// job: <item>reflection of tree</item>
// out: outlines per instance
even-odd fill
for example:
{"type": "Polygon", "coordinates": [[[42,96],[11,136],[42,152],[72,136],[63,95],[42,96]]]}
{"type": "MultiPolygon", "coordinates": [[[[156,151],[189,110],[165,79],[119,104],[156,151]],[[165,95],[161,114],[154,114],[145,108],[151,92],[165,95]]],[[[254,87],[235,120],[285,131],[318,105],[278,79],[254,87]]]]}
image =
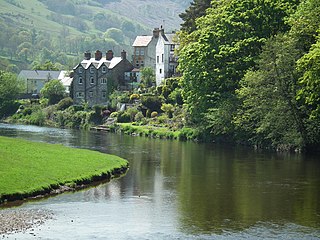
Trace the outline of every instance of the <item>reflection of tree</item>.
{"type": "MultiPolygon", "coordinates": [[[[311,185],[313,179],[319,178],[312,174],[310,181],[308,175],[304,172],[305,164],[297,159],[286,159],[263,155],[258,160],[257,155],[228,149],[224,150],[217,148],[211,150],[201,146],[196,146],[194,151],[189,147],[184,150],[183,161],[180,181],[178,186],[181,217],[181,224],[183,229],[191,229],[197,232],[215,232],[220,233],[224,230],[236,230],[245,229],[260,222],[271,222],[276,223],[291,222],[313,227],[319,218],[315,212],[318,205],[319,194],[315,182],[311,185]],[[301,182],[296,180],[304,176],[301,182]],[[292,190],[300,187],[301,191],[292,190]]],[[[310,168],[306,172],[313,172],[310,168]]]]}

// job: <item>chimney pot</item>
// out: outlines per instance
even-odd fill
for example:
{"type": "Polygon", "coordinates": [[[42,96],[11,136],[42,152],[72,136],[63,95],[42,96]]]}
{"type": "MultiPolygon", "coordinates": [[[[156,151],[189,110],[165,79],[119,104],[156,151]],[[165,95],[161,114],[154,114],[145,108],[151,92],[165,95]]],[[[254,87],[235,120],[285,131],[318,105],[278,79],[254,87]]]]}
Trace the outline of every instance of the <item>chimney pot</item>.
{"type": "Polygon", "coordinates": [[[98,50],[95,52],[95,60],[100,60],[102,57],[102,52],[98,50]]]}
{"type": "Polygon", "coordinates": [[[112,61],[113,55],[113,51],[112,50],[108,50],[106,53],[106,60],[110,61],[111,59],[112,61]]]}
{"type": "Polygon", "coordinates": [[[91,53],[88,51],[84,53],[84,59],[86,60],[90,60],[91,58],[91,53]]]}
{"type": "Polygon", "coordinates": [[[121,57],[122,59],[126,59],[126,51],[124,49],[121,53],[121,57]]]}

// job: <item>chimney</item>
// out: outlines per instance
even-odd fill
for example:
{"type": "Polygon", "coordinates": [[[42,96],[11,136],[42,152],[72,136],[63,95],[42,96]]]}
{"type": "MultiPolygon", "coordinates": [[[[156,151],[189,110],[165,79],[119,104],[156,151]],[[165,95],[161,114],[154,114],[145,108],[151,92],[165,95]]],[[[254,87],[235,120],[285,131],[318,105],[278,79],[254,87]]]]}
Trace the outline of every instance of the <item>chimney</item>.
{"type": "Polygon", "coordinates": [[[113,51],[112,50],[108,50],[106,53],[106,60],[110,61],[113,57],[113,51]]]}
{"type": "Polygon", "coordinates": [[[153,36],[154,38],[158,38],[159,36],[159,28],[154,28],[153,32],[153,36]]]}
{"type": "Polygon", "coordinates": [[[161,25],[160,32],[163,37],[164,33],[164,29],[161,25]]]}
{"type": "Polygon", "coordinates": [[[121,53],[121,59],[124,59],[125,61],[126,57],[126,51],[124,49],[121,53]]]}
{"type": "Polygon", "coordinates": [[[95,60],[100,60],[102,57],[102,52],[98,50],[95,52],[95,60]]]}
{"type": "Polygon", "coordinates": [[[87,50],[84,54],[84,59],[86,60],[90,60],[91,58],[91,53],[88,51],[87,50]]]}

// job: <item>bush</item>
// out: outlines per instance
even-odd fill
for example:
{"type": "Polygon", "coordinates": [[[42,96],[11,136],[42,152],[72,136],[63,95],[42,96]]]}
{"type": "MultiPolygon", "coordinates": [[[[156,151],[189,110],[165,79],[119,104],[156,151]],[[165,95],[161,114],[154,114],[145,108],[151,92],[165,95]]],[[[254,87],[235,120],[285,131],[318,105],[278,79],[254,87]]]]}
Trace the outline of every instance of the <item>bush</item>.
{"type": "Polygon", "coordinates": [[[154,111],[151,113],[151,118],[154,118],[158,116],[158,112],[154,111]]]}
{"type": "Polygon", "coordinates": [[[131,117],[129,112],[125,111],[124,112],[120,112],[117,117],[117,121],[120,123],[127,123],[131,121],[131,117]]]}
{"type": "Polygon", "coordinates": [[[117,112],[113,112],[110,114],[110,118],[117,118],[119,113],[117,112]]]}
{"type": "Polygon", "coordinates": [[[141,99],[141,103],[146,107],[152,111],[156,111],[159,112],[161,107],[162,103],[161,99],[157,96],[143,96],[141,99]]]}
{"type": "Polygon", "coordinates": [[[64,110],[71,106],[73,103],[73,99],[69,97],[68,97],[66,98],[65,98],[59,101],[59,103],[57,105],[57,110],[64,110]]]}
{"type": "Polygon", "coordinates": [[[135,100],[140,99],[140,95],[138,94],[131,94],[130,99],[131,103],[132,102],[135,100]]]}
{"type": "Polygon", "coordinates": [[[139,112],[135,115],[134,120],[137,122],[143,121],[142,120],[144,117],[142,113],[143,112],[139,112]]]}

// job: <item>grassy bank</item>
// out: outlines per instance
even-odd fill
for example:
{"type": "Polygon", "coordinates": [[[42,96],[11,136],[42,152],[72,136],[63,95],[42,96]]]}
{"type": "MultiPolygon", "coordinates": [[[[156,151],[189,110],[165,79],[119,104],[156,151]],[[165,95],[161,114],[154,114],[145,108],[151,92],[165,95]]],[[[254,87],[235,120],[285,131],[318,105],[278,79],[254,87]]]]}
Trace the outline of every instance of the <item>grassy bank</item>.
{"type": "Polygon", "coordinates": [[[146,137],[150,137],[163,139],[167,139],[188,140],[199,140],[201,137],[199,131],[195,129],[189,128],[184,127],[184,128],[177,130],[171,130],[170,128],[166,127],[162,127],[146,125],[137,126],[139,125],[134,125],[131,123],[118,123],[117,126],[118,128],[114,130],[116,131],[120,131],[126,134],[131,135],[137,135],[146,137]]]}
{"type": "Polygon", "coordinates": [[[10,201],[51,193],[55,190],[60,189],[71,190],[76,188],[81,185],[90,183],[94,181],[109,179],[114,175],[126,172],[128,162],[119,157],[88,150],[69,148],[61,145],[32,142],[20,139],[16,139],[4,137],[0,137],[0,204],[6,201],[10,201]]]}

